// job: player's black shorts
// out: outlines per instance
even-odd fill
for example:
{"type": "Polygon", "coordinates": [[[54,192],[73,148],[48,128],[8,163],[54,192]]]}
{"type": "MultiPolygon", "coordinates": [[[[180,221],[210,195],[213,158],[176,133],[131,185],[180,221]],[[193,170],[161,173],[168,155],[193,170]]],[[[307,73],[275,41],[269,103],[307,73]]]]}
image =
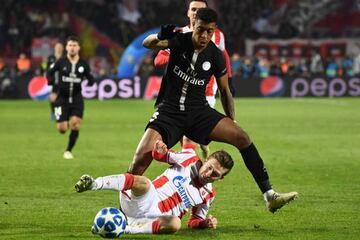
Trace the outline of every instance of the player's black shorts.
{"type": "Polygon", "coordinates": [[[58,122],[68,121],[69,120],[71,116],[76,116],[82,118],[83,118],[84,110],[84,103],[83,99],[76,99],[71,103],[70,104],[67,98],[57,97],[57,98],[54,105],[54,112],[57,123],[58,122]]]}
{"type": "Polygon", "coordinates": [[[208,106],[204,106],[203,108],[191,111],[186,111],[182,112],[172,107],[166,106],[160,106],[157,110],[153,115],[145,128],[151,128],[157,131],[161,134],[163,141],[167,144],[168,148],[173,147],[184,135],[197,143],[201,144],[206,145],[210,143],[209,135],[216,125],[222,119],[226,116],[218,112],[214,109],[208,106]]]}

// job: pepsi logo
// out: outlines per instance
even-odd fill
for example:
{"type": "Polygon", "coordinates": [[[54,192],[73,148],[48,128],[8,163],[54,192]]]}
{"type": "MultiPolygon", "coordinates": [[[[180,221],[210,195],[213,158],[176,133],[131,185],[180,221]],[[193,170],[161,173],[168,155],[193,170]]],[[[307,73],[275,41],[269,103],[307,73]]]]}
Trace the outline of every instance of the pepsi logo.
{"type": "Polygon", "coordinates": [[[273,97],[282,96],[284,93],[285,88],[284,87],[284,83],[282,79],[277,76],[270,76],[268,77],[263,79],[260,85],[260,91],[263,96],[268,97],[273,97]]]}
{"type": "Polygon", "coordinates": [[[32,78],[29,83],[28,86],[28,93],[31,98],[35,100],[47,100],[50,93],[50,87],[48,86],[47,79],[43,76],[37,76],[33,78],[32,78]]]}

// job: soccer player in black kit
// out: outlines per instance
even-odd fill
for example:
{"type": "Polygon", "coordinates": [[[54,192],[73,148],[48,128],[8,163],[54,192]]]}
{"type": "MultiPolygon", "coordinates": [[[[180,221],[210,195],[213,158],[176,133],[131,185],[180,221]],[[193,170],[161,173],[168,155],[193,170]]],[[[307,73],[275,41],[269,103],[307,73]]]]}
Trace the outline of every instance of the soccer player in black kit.
{"type": "MultiPolygon", "coordinates": [[[[59,80],[59,76],[58,72],[55,72],[53,75],[53,79],[49,79],[48,81],[52,83],[51,94],[50,92],[49,98],[51,110],[51,119],[54,120],[55,120],[54,110],[55,106],[55,101],[57,97],[58,85],[59,80]]],[[[53,54],[48,57],[47,65],[47,69],[49,69],[56,61],[62,57],[63,57],[64,47],[62,43],[60,42],[59,42],[55,44],[54,49],[54,54],[53,54]]]]}
{"type": "MultiPolygon", "coordinates": [[[[57,71],[59,74],[59,79],[57,95],[54,111],[57,124],[57,128],[61,134],[65,134],[68,129],[70,119],[71,132],[69,136],[68,145],[63,156],[66,159],[73,159],[72,150],[77,140],[79,134],[80,124],[83,117],[84,107],[84,102],[81,91],[81,82],[86,79],[91,86],[94,82],[94,79],[90,72],[89,66],[79,55],[80,48],[79,39],[74,36],[69,36],[66,42],[66,47],[67,55],[59,59],[51,66],[47,72],[47,79],[54,79],[54,75],[57,71]]],[[[53,84],[50,80],[49,85],[53,84]]]]}
{"type": "Polygon", "coordinates": [[[251,173],[263,194],[268,210],[274,212],[294,199],[298,194],[297,192],[283,193],[278,193],[273,190],[270,184],[269,177],[263,162],[255,146],[251,141],[247,133],[235,123],[234,102],[228,84],[228,78],[223,53],[210,41],[216,27],[217,15],[215,11],[209,8],[202,8],[197,11],[194,31],[187,33],[175,33],[173,25],[163,25],[159,33],[150,35],[143,41],[144,47],[154,50],[170,48],[170,59],[163,80],[167,82],[166,89],[161,89],[157,101],[157,109],[149,121],[144,134],[138,146],[128,171],[133,174],[142,175],[152,161],[151,151],[155,141],[162,140],[170,148],[177,143],[183,135],[198,143],[206,145],[211,141],[225,142],[234,146],[239,150],[248,169],[251,173]],[[226,116],[218,112],[209,106],[205,97],[205,88],[211,76],[215,75],[219,89],[223,108],[226,116]]]}

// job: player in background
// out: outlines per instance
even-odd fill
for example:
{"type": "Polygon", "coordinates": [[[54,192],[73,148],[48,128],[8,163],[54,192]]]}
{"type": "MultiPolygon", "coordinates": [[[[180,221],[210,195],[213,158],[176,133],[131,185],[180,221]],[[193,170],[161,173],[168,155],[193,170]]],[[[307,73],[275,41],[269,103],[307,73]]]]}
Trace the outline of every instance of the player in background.
{"type": "MultiPolygon", "coordinates": [[[[50,105],[51,109],[51,119],[54,120],[55,120],[54,110],[54,106],[56,98],[57,98],[57,94],[59,79],[59,74],[58,72],[54,72],[56,73],[52,76],[55,78],[47,81],[54,83],[53,84],[51,87],[51,92],[49,96],[50,105]]],[[[54,49],[54,54],[53,54],[48,57],[47,64],[47,69],[48,69],[59,59],[63,56],[64,52],[64,47],[62,43],[60,42],[59,42],[55,44],[54,49]]]]}
{"type": "Polygon", "coordinates": [[[212,141],[222,142],[230,144],[238,149],[244,161],[246,166],[253,176],[264,197],[268,210],[274,212],[295,198],[298,194],[297,192],[283,193],[278,193],[274,191],[270,183],[269,177],[263,161],[255,146],[248,135],[235,121],[234,102],[229,88],[225,62],[223,54],[210,39],[216,28],[217,15],[214,10],[207,8],[200,8],[197,13],[193,32],[185,33],[174,33],[174,26],[168,25],[163,25],[159,33],[149,35],[143,42],[143,46],[153,50],[170,49],[169,62],[163,78],[167,85],[162,94],[157,95],[157,109],[147,124],[145,132],[137,147],[133,160],[128,171],[133,174],[142,175],[152,161],[151,152],[155,141],[160,140],[164,141],[169,148],[175,145],[184,135],[198,143],[206,145],[212,141]],[[222,105],[226,115],[222,114],[209,106],[205,96],[205,88],[212,75],[215,75],[219,90],[222,105]]]}
{"type": "MultiPolygon", "coordinates": [[[[188,5],[187,16],[189,19],[189,24],[181,28],[176,29],[176,31],[184,33],[193,31],[195,23],[195,19],[196,13],[198,9],[207,7],[207,0],[191,0],[188,5]]],[[[211,40],[223,53],[226,61],[226,66],[229,82],[230,90],[233,90],[231,82],[232,74],[230,63],[230,59],[227,51],[225,47],[225,40],[224,35],[219,28],[216,28],[211,40]]],[[[208,84],[207,84],[205,92],[206,98],[212,108],[215,108],[216,101],[215,97],[217,92],[218,87],[214,76],[212,76],[208,84]]],[[[166,67],[169,60],[170,50],[166,49],[164,50],[160,50],[154,60],[155,67],[160,68],[166,67]]],[[[203,156],[206,158],[210,151],[208,146],[200,144],[203,156]]],[[[181,145],[196,144],[185,136],[181,139],[181,145]]],[[[233,95],[235,93],[232,91],[233,95]]]]}
{"type": "Polygon", "coordinates": [[[81,59],[79,55],[80,47],[79,39],[75,36],[71,36],[67,38],[66,45],[67,56],[61,58],[51,65],[47,72],[47,78],[49,80],[49,85],[53,85],[54,76],[57,71],[59,75],[59,79],[57,91],[57,97],[55,101],[54,113],[56,118],[58,131],[62,134],[66,133],[70,123],[71,132],[69,136],[68,144],[66,150],[62,156],[66,159],[72,159],[73,157],[72,150],[79,136],[80,124],[83,117],[84,109],[84,102],[81,91],[81,82],[86,79],[91,86],[94,82],[94,79],[90,72],[89,66],[85,60],[81,59]]]}
{"type": "Polygon", "coordinates": [[[195,153],[195,149],[189,148],[177,153],[168,150],[166,145],[160,140],[154,143],[152,155],[157,161],[166,163],[171,166],[152,182],[147,177],[134,175],[127,173],[119,175],[115,175],[96,178],[95,181],[90,175],[83,175],[75,186],[76,192],[82,192],[88,190],[111,190],[119,192],[120,202],[121,209],[127,217],[128,225],[125,232],[130,234],[143,233],[157,234],[168,233],[174,233],[181,228],[181,218],[192,208],[191,216],[188,221],[188,227],[196,229],[207,228],[216,228],[218,221],[216,218],[208,214],[211,205],[214,200],[216,193],[212,185],[212,182],[222,179],[229,173],[234,164],[230,155],[224,151],[217,151],[213,153],[203,163],[195,153]]]}

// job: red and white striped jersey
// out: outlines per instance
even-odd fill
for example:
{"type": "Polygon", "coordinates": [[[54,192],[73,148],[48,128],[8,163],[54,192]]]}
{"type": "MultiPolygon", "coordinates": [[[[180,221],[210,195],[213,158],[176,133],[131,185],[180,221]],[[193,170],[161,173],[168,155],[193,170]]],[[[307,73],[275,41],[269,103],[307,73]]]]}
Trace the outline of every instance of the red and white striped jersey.
{"type": "Polygon", "coordinates": [[[201,219],[206,219],[209,208],[215,196],[215,191],[211,183],[208,183],[204,185],[200,185],[198,180],[198,171],[202,165],[202,163],[193,149],[187,149],[180,153],[168,152],[165,154],[161,155],[154,151],[153,152],[154,158],[159,161],[166,162],[172,166],[165,171],[165,172],[154,180],[153,184],[157,192],[160,199],[158,206],[162,214],[178,216],[180,219],[192,206],[192,216],[201,219]]]}

